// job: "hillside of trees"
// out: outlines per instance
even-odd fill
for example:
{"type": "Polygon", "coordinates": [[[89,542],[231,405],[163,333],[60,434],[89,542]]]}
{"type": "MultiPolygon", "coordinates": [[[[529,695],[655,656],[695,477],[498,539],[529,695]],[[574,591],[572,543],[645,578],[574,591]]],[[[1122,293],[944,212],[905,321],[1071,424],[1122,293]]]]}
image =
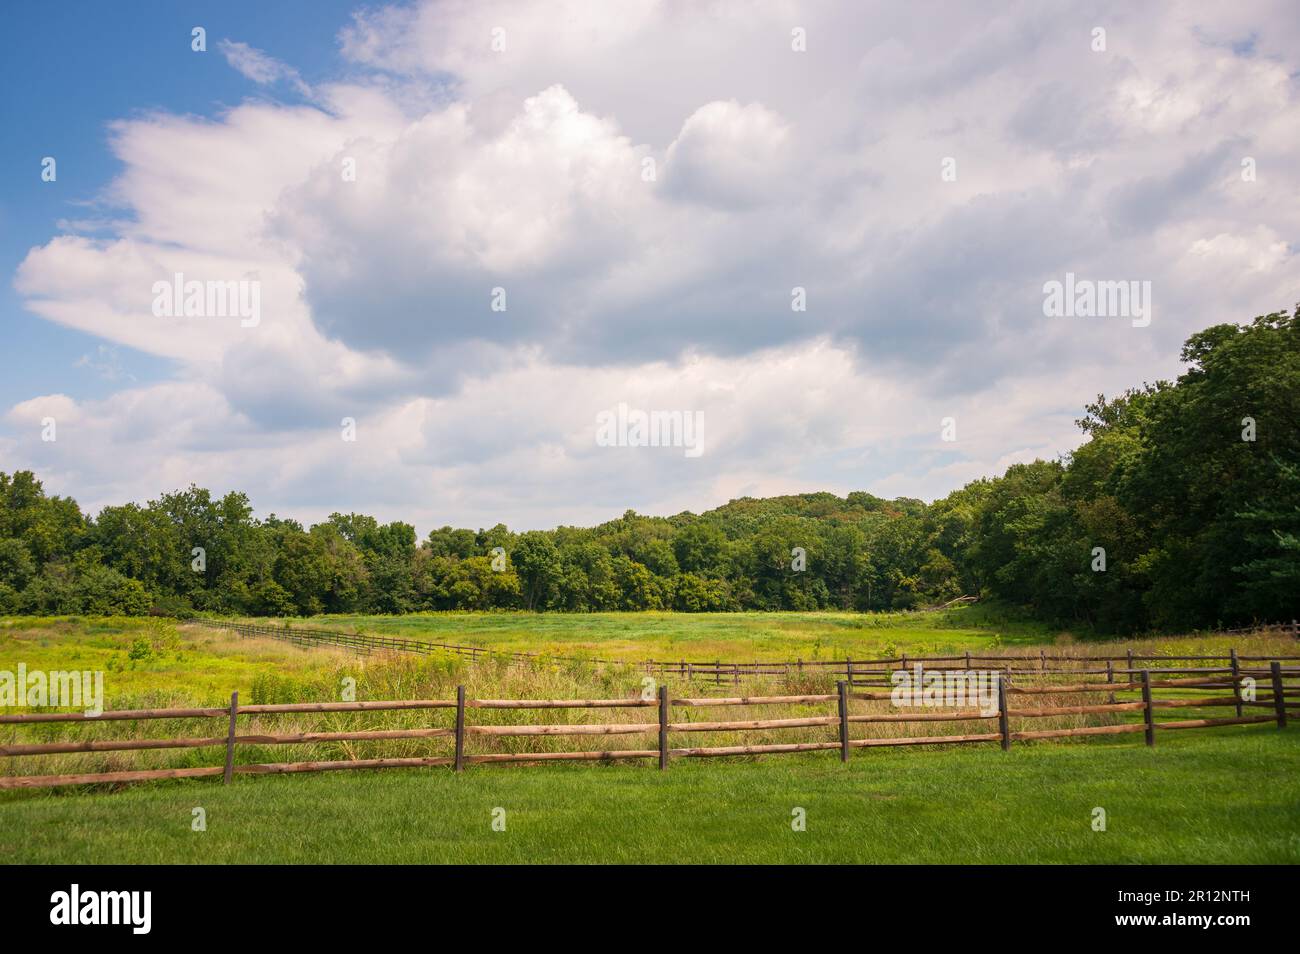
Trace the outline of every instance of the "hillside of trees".
{"type": "Polygon", "coordinates": [[[1300,312],[1262,315],[1248,325],[1218,324],[1188,338],[1181,355],[1188,368],[1176,381],[1141,386],[1112,399],[1100,395],[1078,422],[1087,439],[1068,459],[1011,466],[1001,477],[978,480],[929,505],[914,499],[884,500],[863,492],[738,499],[707,513],[655,518],[629,512],[601,526],[515,533],[500,525],[484,530],[440,528],[421,541],[409,524],[338,512],[310,529],[291,519],[255,519],[248,496],[233,492],[217,498],[195,485],[141,505],[110,506],[90,517],[70,498],[47,495],[32,472],[0,473],[0,614],[227,613],[264,615],[502,608],[569,611],[666,609],[684,612],[795,609],[890,610],[930,604],[973,593],[1025,607],[1041,620],[1108,632],[1216,626],[1300,617],[1300,312]]]}

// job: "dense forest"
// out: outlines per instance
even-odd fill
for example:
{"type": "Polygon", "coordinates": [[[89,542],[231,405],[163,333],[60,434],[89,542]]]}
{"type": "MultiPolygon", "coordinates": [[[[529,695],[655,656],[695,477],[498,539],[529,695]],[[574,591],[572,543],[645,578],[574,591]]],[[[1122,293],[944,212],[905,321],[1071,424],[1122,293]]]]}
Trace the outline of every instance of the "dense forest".
{"type": "Polygon", "coordinates": [[[1025,607],[1042,620],[1108,632],[1209,626],[1300,617],[1300,312],[1262,315],[1248,325],[1220,324],[1190,336],[1181,353],[1188,370],[1177,379],[1098,398],[1078,422],[1087,439],[1068,459],[1012,465],[1003,476],[976,481],[929,505],[914,499],[883,500],[864,492],[739,499],[706,513],[656,518],[629,512],[601,526],[515,533],[500,525],[480,531],[443,527],[420,542],[412,525],[347,513],[308,528],[289,518],[255,519],[248,496],[233,491],[219,498],[194,485],[147,503],[107,507],[91,518],[70,498],[47,495],[32,472],[0,473],[0,614],[231,613],[265,615],[501,608],[576,611],[665,609],[685,612],[794,609],[888,610],[936,603],[964,594],[979,594],[1025,607]]]}

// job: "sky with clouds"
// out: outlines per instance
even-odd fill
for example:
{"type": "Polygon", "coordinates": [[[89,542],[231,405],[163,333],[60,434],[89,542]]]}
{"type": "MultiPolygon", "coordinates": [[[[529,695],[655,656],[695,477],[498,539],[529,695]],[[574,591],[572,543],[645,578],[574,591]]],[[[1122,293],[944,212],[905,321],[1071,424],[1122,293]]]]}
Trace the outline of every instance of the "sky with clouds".
{"type": "Polygon", "coordinates": [[[315,521],[338,509],[433,526],[537,528],[709,508],[735,497],[823,490],[932,498],[1018,461],[1067,454],[1080,440],[1073,420],[1094,396],[1178,374],[1178,347],[1192,330],[1292,306],[1300,296],[1300,21],[1292,3],[925,3],[456,0],[367,7],[323,2],[25,6],[3,40],[0,102],[6,135],[0,171],[0,322],[0,471],[28,468],[91,510],[193,484],[249,493],[258,510],[315,521]],[[1070,273],[1087,280],[1151,282],[1151,321],[1045,317],[1043,284],[1070,273]],[[597,416],[617,405],[703,414],[703,452],[598,445],[597,416]],[[260,283],[260,321],[155,316],[154,283],[180,273],[190,280],[260,283]],[[191,49],[192,27],[205,27],[206,51],[191,49]],[[42,181],[44,157],[56,158],[57,179],[42,181]],[[955,418],[957,441],[942,440],[943,418],[955,418]],[[342,419],[356,420],[356,441],[342,440],[342,419]],[[58,439],[42,440],[42,420],[53,417],[58,439]],[[794,288],[806,289],[806,311],[792,310],[794,288]]]}

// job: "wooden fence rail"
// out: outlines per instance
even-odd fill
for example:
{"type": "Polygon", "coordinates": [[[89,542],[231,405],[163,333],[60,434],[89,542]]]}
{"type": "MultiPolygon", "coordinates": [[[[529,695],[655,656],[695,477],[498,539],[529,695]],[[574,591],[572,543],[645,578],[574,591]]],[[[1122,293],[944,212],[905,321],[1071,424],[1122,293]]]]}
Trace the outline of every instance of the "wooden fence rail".
{"type": "Polygon", "coordinates": [[[839,750],[845,762],[853,748],[997,742],[1006,750],[1016,741],[1144,732],[1147,745],[1154,745],[1158,731],[1273,722],[1285,729],[1289,714],[1300,714],[1300,686],[1288,683],[1280,660],[1272,660],[1266,670],[1270,692],[1256,693],[1261,681],[1248,674],[1215,678],[1152,678],[1179,675],[1183,670],[1136,670],[1142,678],[1123,683],[1092,681],[1060,686],[1021,686],[1003,671],[988,671],[997,688],[997,711],[984,711],[969,705],[934,712],[932,707],[909,706],[902,712],[853,712],[853,701],[891,701],[891,693],[856,692],[848,680],[840,680],[835,694],[712,697],[672,696],[664,685],[655,696],[608,699],[467,699],[462,685],[453,699],[242,705],[234,693],[228,707],[108,711],[95,718],[78,713],[17,713],[0,716],[0,724],[173,719],[228,719],[227,734],[171,738],[19,743],[0,745],[0,757],[214,747],[224,748],[224,765],[57,775],[0,776],[0,789],[29,788],[223,776],[227,784],[235,774],[273,774],[378,768],[449,766],[458,771],[471,764],[576,760],[653,759],[665,770],[672,759],[839,750]],[[238,733],[237,722],[240,716],[303,713],[402,711],[452,708],[455,714],[454,726],[324,732],[238,733]],[[235,760],[240,745],[453,738],[453,755],[439,756],[241,764],[235,760]],[[472,738],[582,736],[645,735],[658,737],[654,748],[548,752],[466,752],[466,742],[472,738]],[[573,710],[641,708],[657,710],[656,720],[622,723],[469,724],[466,715],[474,710],[573,710]],[[671,735],[697,732],[734,733],[822,727],[835,730],[835,740],[708,746],[670,746],[671,735]],[[836,709],[826,715],[696,722],[673,720],[673,709],[830,704],[836,709]],[[854,739],[852,726],[879,723],[977,722],[997,720],[997,732],[854,739]],[[1023,728],[1024,720],[1070,715],[1140,714],[1141,722],[1049,729],[1023,728]],[[1268,708],[1271,714],[1158,721],[1155,715],[1163,709],[1220,706],[1268,708]],[[1111,702],[1079,705],[1017,705],[1011,701],[1076,691],[1110,695],[1111,702]],[[1184,693],[1193,689],[1220,690],[1228,694],[1155,698],[1163,690],[1184,693]],[[1141,692],[1141,701],[1116,701],[1114,693],[1141,692]]]}
{"type": "MultiPolygon", "coordinates": [[[[1199,668],[1183,667],[1182,672],[1250,672],[1240,663],[1279,661],[1300,661],[1300,654],[1263,656],[1239,655],[1235,647],[1226,655],[1142,655],[1129,651],[1122,655],[1061,655],[1048,653],[987,655],[969,652],[958,655],[888,657],[835,660],[791,660],[738,662],[686,660],[619,660],[516,651],[493,650],[482,647],[318,629],[273,626],[203,618],[192,621],[209,627],[229,629],[245,637],[267,637],[305,646],[335,645],[365,654],[388,652],[427,654],[442,652],[477,660],[497,658],[521,662],[545,660],[607,666],[625,666],[657,676],[662,681],[669,679],[738,685],[746,679],[816,673],[846,679],[852,685],[888,685],[892,672],[920,665],[928,669],[975,668],[980,664],[992,664],[1011,674],[1128,674],[1141,672],[1137,663],[1167,663],[1222,662],[1228,665],[1199,668]],[[1127,663],[1124,668],[1114,667],[1115,662],[1127,663]],[[1079,668],[1091,664],[1105,668],[1079,668]],[[1048,663],[1070,663],[1054,667],[1048,663]]],[[[1255,632],[1280,632],[1300,639],[1300,622],[1258,628],[1255,632]]]]}

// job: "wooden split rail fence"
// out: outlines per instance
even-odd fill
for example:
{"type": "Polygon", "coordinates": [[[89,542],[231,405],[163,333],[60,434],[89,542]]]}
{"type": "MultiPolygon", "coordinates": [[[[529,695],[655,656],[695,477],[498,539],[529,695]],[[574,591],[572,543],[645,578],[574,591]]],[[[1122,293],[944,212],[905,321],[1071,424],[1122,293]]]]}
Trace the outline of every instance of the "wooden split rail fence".
{"type": "Polygon", "coordinates": [[[222,776],[227,784],[235,774],[274,774],[338,770],[446,766],[459,770],[469,764],[582,760],[653,759],[664,770],[673,758],[748,755],[838,750],[845,762],[854,748],[990,742],[1009,750],[1015,741],[1143,732],[1147,745],[1154,745],[1158,731],[1273,722],[1284,729],[1290,716],[1300,716],[1300,670],[1273,659],[1268,667],[1241,667],[1237,673],[1187,676],[1186,670],[1123,670],[1125,681],[1084,681],[1068,684],[1015,685],[1005,673],[996,673],[997,711],[966,708],[952,711],[855,711],[855,701],[891,702],[891,692],[859,692],[846,680],[839,680],[836,693],[773,696],[675,697],[662,685],[654,698],[539,700],[467,699],[463,685],[454,699],[240,705],[235,692],[228,707],[106,711],[94,717],[79,713],[25,713],[0,715],[0,724],[179,719],[222,720],[226,733],[177,738],[51,741],[0,745],[0,757],[158,749],[223,748],[223,765],[39,776],[0,776],[0,789],[47,787],[222,776]],[[417,728],[316,732],[239,734],[238,718],[289,713],[359,713],[397,710],[453,710],[453,724],[417,728]],[[276,746],[308,743],[452,739],[452,753],[415,757],[239,764],[235,756],[240,745],[276,746]],[[658,718],[632,723],[470,725],[466,715],[475,710],[567,710],[630,708],[654,710],[658,718]],[[654,747],[572,751],[466,752],[467,743],[475,738],[638,735],[658,738],[654,747]],[[737,733],[822,727],[834,738],[816,741],[715,746],[673,746],[670,737],[693,733],[737,733]],[[778,719],[694,721],[679,718],[674,710],[755,706],[834,705],[834,714],[778,719]],[[939,722],[996,724],[996,730],[960,734],[893,737],[855,737],[853,728],[882,723],[924,724],[939,722]],[[1027,719],[1103,714],[1142,720],[1071,728],[1027,729],[1027,719]],[[1234,716],[1156,720],[1161,710],[1233,707],[1234,716]],[[1079,705],[1040,704],[1043,696],[1100,693],[1110,696],[1111,702],[1079,705]],[[1114,693],[1140,693],[1138,701],[1115,701],[1114,693]],[[1195,689],[1220,694],[1187,697],[1195,689]],[[1156,697],[1167,689],[1178,694],[1172,697],[1156,697]],[[1267,684],[1269,692],[1254,691],[1267,684]]]}
{"type": "MultiPolygon", "coordinates": [[[[819,675],[846,679],[853,686],[889,685],[893,672],[918,665],[932,669],[991,667],[1014,674],[1113,675],[1136,672],[1140,664],[1199,663],[1228,663],[1224,667],[1184,668],[1184,673],[1232,671],[1244,664],[1270,661],[1300,661],[1300,655],[1239,655],[1235,648],[1226,655],[1140,655],[1130,650],[1121,655],[1074,656],[1048,653],[987,655],[968,652],[959,655],[886,657],[871,659],[754,661],[750,662],[641,660],[635,661],[496,650],[472,646],[318,629],[281,627],[210,619],[195,619],[198,624],[232,630],[245,637],[268,637],[301,645],[336,645],[367,654],[386,651],[425,654],[443,652],[475,659],[500,658],[523,662],[540,660],[629,667],[656,676],[662,681],[669,679],[725,685],[739,685],[745,679],[819,675]]],[[[1294,622],[1279,628],[1300,638],[1300,623],[1294,622]]]]}

